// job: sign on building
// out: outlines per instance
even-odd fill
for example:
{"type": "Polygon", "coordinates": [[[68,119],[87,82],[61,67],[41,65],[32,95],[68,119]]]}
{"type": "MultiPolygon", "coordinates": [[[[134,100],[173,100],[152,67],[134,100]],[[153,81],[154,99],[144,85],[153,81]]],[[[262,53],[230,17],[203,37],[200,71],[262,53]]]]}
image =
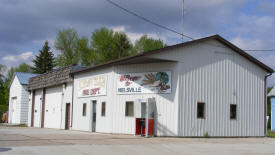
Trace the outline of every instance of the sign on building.
{"type": "Polygon", "coordinates": [[[161,93],[165,94],[167,93],[171,93],[171,72],[169,71],[166,71],[162,72],[154,72],[140,73],[136,73],[122,74],[118,76],[117,81],[117,94],[132,94],[157,93],[161,93]]]}
{"type": "Polygon", "coordinates": [[[78,93],[78,97],[98,96],[99,96],[108,94],[107,93],[106,88],[107,76],[105,75],[99,75],[101,76],[96,76],[84,79],[78,81],[77,89],[78,93]]]}

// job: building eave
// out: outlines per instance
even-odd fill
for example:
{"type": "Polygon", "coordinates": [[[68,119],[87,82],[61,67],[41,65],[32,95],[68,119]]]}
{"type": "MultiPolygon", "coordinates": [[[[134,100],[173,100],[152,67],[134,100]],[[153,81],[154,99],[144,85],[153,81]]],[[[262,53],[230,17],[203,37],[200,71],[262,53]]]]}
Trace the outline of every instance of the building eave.
{"type": "Polygon", "coordinates": [[[121,58],[109,61],[105,63],[89,67],[82,69],[77,70],[72,72],[71,74],[75,74],[79,73],[86,72],[103,67],[110,65],[118,64],[124,61],[131,60],[136,59],[134,58],[142,57],[146,56],[163,52],[182,47],[188,46],[190,45],[199,43],[214,39],[220,42],[227,47],[238,53],[252,62],[269,73],[274,73],[274,70],[270,67],[266,65],[247,53],[231,43],[225,39],[218,35],[215,35],[211,36],[186,42],[170,46],[155,50],[154,50],[147,52],[139,53],[134,55],[121,58]]]}

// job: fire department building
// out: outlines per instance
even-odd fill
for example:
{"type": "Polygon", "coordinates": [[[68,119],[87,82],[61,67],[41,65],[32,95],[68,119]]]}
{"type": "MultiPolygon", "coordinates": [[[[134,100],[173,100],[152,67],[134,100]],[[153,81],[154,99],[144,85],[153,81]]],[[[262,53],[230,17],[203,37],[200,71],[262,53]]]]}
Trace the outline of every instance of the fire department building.
{"type": "Polygon", "coordinates": [[[142,131],[144,126],[149,133],[156,136],[180,136],[189,137],[202,136],[206,133],[210,136],[234,137],[245,136],[266,136],[266,79],[275,71],[216,34],[215,36],[195,40],[144,53],[115,60],[100,65],[84,68],[72,67],[60,69],[53,73],[48,73],[32,78],[29,83],[31,109],[29,115],[29,125],[36,127],[54,128],[89,131],[93,132],[123,134],[138,134],[142,131]],[[144,118],[146,124],[141,124],[144,118]]]}

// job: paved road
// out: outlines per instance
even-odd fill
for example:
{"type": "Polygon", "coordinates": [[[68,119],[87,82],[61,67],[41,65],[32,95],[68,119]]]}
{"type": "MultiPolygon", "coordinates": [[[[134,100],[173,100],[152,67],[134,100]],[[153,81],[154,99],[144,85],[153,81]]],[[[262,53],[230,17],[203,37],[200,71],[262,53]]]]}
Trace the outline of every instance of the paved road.
{"type": "Polygon", "coordinates": [[[0,154],[16,154],[20,155],[43,154],[47,155],[92,154],[133,155],[149,154],[152,155],[156,154],[160,155],[175,154],[198,154],[202,155],[205,154],[211,155],[215,154],[230,155],[240,154],[239,155],[253,154],[257,155],[262,154],[275,155],[275,139],[267,138],[211,138],[207,139],[201,138],[143,138],[130,135],[115,135],[94,133],[75,131],[71,131],[48,129],[27,128],[5,127],[0,127],[0,154]]]}

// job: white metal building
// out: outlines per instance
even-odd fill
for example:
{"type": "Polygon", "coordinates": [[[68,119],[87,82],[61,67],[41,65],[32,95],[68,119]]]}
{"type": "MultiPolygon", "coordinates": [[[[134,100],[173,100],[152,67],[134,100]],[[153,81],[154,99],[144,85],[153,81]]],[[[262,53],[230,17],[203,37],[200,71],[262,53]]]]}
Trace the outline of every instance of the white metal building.
{"type": "Polygon", "coordinates": [[[73,79],[69,74],[75,69],[80,68],[76,66],[68,66],[45,73],[30,79],[30,82],[28,87],[31,92],[31,98],[29,103],[31,108],[30,107],[29,119],[30,117],[28,124],[29,126],[45,128],[69,129],[71,125],[71,113],[72,95],[73,89],[72,87],[73,79]]]}
{"type": "Polygon", "coordinates": [[[155,121],[155,129],[154,134],[158,136],[183,136],[187,137],[200,136],[207,134],[210,136],[230,136],[234,137],[243,136],[265,136],[266,132],[266,78],[274,72],[273,70],[218,35],[213,36],[176,45],[108,62],[104,64],[79,70],[73,72],[74,79],[73,90],[73,114],[72,129],[108,133],[135,134],[135,105],[137,100],[151,98],[155,98],[156,104],[154,115],[155,121]]]}
{"type": "Polygon", "coordinates": [[[14,124],[27,124],[28,120],[29,98],[29,93],[27,87],[27,86],[29,79],[29,78],[39,75],[37,74],[25,73],[19,72],[15,72],[9,86],[10,90],[9,101],[9,118],[8,122],[14,124]]]}

